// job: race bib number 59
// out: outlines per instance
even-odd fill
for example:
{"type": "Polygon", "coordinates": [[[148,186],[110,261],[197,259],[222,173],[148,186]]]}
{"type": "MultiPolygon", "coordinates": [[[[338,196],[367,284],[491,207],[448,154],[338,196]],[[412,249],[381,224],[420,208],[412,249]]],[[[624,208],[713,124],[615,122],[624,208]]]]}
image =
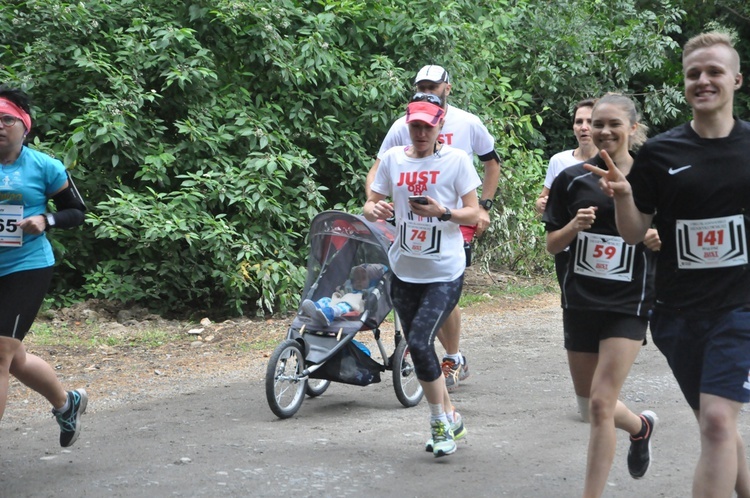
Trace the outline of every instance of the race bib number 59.
{"type": "Polygon", "coordinates": [[[746,234],[743,215],[699,220],[676,220],[677,259],[679,268],[688,269],[700,269],[739,266],[748,263],[746,234]]]}
{"type": "Polygon", "coordinates": [[[0,246],[11,247],[17,247],[22,245],[23,239],[23,231],[19,229],[18,224],[23,218],[23,205],[8,205],[2,204],[0,207],[0,246]]]}
{"type": "Polygon", "coordinates": [[[576,244],[576,258],[574,266],[574,273],[582,275],[604,279],[631,282],[632,276],[635,250],[634,246],[626,244],[621,237],[579,232],[576,244]]]}

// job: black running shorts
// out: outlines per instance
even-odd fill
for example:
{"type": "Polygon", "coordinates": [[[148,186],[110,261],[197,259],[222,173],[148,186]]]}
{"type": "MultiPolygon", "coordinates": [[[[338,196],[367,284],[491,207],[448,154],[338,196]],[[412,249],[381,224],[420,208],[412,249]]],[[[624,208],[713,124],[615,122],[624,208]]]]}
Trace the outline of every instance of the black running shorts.
{"type": "Polygon", "coordinates": [[[614,312],[571,309],[563,309],[564,344],[566,351],[598,353],[600,340],[616,337],[645,341],[648,324],[648,318],[614,312]]]}
{"type": "Polygon", "coordinates": [[[53,273],[53,266],[45,268],[15,272],[5,276],[0,277],[0,336],[15,338],[22,341],[33,323],[47,293],[53,273]]]}

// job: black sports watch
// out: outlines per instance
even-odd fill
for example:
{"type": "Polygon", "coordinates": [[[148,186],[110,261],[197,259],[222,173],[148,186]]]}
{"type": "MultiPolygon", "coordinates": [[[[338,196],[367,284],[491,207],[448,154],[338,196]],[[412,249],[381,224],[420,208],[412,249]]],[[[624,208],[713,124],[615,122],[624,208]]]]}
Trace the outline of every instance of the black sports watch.
{"type": "Polygon", "coordinates": [[[482,199],[484,200],[480,200],[478,204],[485,210],[488,211],[492,208],[493,204],[494,204],[492,199],[482,199]]]}
{"type": "Polygon", "coordinates": [[[452,214],[449,208],[445,207],[445,212],[441,215],[438,218],[439,221],[448,221],[452,218],[452,214]]]}

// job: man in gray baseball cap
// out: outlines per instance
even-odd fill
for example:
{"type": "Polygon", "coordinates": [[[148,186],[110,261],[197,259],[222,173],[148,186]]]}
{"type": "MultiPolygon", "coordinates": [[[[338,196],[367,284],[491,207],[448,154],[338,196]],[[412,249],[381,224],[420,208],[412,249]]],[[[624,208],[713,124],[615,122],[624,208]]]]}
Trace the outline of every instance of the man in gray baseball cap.
{"type": "Polygon", "coordinates": [[[443,67],[435,65],[426,65],[417,74],[414,81],[415,87],[419,82],[426,81],[430,81],[434,83],[449,83],[449,76],[447,72],[443,67]]]}

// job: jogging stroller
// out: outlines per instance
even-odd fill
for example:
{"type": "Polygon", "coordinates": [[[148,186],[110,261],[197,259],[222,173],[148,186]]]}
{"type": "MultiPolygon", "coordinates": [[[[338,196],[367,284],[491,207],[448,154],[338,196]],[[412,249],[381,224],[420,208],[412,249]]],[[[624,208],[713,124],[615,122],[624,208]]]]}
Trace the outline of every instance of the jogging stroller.
{"type": "Polygon", "coordinates": [[[385,271],[369,275],[373,279],[362,293],[360,308],[333,318],[330,323],[305,315],[301,307],[288,330],[285,340],[276,347],[268,362],[265,381],[267,401],[274,414],[283,419],[293,416],[302,404],[305,394],[314,397],[322,395],[333,381],[363,386],[380,381],[380,373],[392,369],[394,387],[398,400],[406,407],[416,406],[421,400],[423,393],[412,365],[407,343],[402,334],[398,317],[394,312],[394,337],[395,351],[388,355],[381,337],[380,325],[391,311],[390,288],[392,273],[388,267],[387,251],[394,239],[394,226],[384,222],[371,223],[363,217],[338,211],[325,211],[314,217],[310,229],[310,253],[307,266],[308,273],[301,301],[309,300],[315,302],[334,293],[347,279],[355,266],[377,267],[385,271]],[[354,339],[357,334],[364,331],[372,332],[383,362],[378,361],[371,356],[367,347],[354,339]]]}

